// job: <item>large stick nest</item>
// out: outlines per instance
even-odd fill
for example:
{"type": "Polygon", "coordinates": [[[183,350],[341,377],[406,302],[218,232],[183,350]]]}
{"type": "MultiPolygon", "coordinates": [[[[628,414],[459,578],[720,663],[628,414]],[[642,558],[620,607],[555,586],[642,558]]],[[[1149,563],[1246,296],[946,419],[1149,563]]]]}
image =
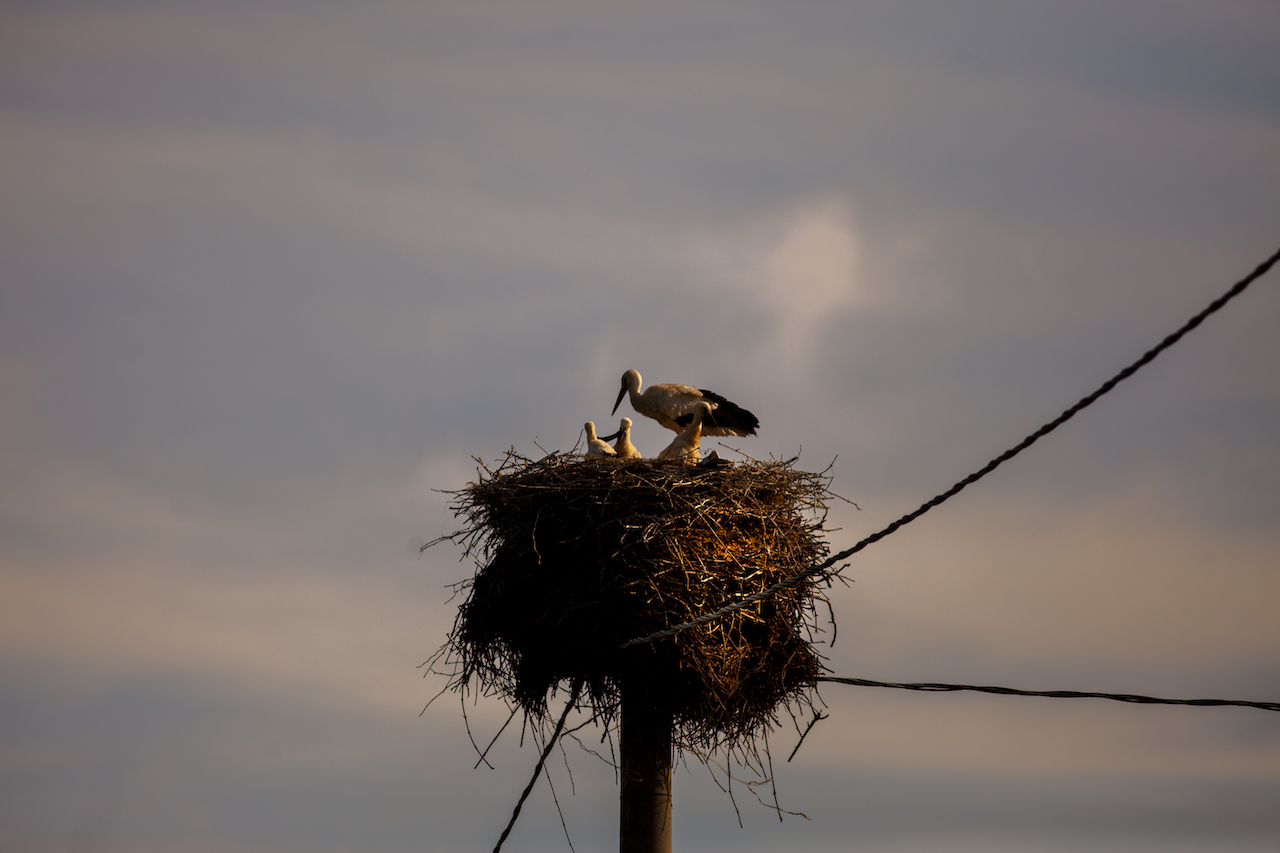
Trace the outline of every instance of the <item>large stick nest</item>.
{"type": "Polygon", "coordinates": [[[652,685],[649,694],[672,710],[677,746],[697,751],[747,746],[777,721],[778,707],[810,706],[814,679],[824,668],[813,643],[820,632],[817,605],[832,576],[821,572],[764,600],[676,636],[623,650],[623,642],[686,621],[766,588],[820,562],[829,552],[821,533],[830,494],[826,475],[797,471],[791,462],[744,462],[711,469],[657,460],[620,461],[554,453],[535,462],[511,452],[496,470],[484,469],[476,482],[452,494],[454,511],[467,525],[451,537],[478,561],[477,575],[459,585],[469,592],[440,656],[452,664],[450,687],[466,689],[474,677],[481,693],[501,695],[538,721],[546,719],[548,695],[563,681],[583,683],[583,692],[606,727],[617,721],[620,680],[639,673],[652,685]]]}

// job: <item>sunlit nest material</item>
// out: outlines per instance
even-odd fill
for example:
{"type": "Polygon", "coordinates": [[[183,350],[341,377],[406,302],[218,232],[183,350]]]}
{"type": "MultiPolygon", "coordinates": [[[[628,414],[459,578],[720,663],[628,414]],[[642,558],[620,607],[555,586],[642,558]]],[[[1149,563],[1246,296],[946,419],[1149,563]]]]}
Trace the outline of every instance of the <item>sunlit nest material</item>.
{"type": "Polygon", "coordinates": [[[593,459],[557,452],[534,462],[511,451],[495,471],[485,467],[476,482],[452,494],[455,516],[465,519],[466,527],[452,536],[480,566],[474,577],[460,584],[467,593],[449,637],[437,656],[454,689],[502,696],[539,723],[547,720],[549,694],[580,679],[583,699],[607,729],[617,723],[620,676],[629,671],[645,671],[671,703],[676,747],[701,756],[719,748],[754,750],[754,739],[770,730],[784,707],[795,721],[801,709],[812,710],[814,679],[825,667],[814,645],[830,612],[816,609],[833,575],[821,572],[761,602],[661,641],[622,650],[623,642],[690,619],[765,588],[823,560],[829,549],[821,535],[830,494],[828,476],[795,470],[793,462],[746,461],[714,469],[668,461],[593,459]]]}

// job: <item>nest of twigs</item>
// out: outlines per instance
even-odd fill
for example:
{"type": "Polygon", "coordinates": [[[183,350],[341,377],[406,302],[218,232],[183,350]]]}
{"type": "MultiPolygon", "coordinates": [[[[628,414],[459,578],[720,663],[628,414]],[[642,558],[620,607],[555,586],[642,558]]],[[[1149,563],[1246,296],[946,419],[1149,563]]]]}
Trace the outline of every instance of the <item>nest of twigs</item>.
{"type": "Polygon", "coordinates": [[[548,695],[562,682],[577,683],[606,728],[617,720],[621,679],[641,671],[672,711],[675,745],[698,752],[744,746],[777,721],[779,707],[812,706],[811,691],[824,661],[813,645],[820,630],[817,607],[832,576],[822,571],[760,602],[668,638],[623,650],[623,643],[720,608],[818,564],[829,552],[821,535],[829,494],[827,476],[795,470],[793,463],[748,461],[711,468],[654,460],[617,461],[554,453],[534,462],[511,452],[495,470],[484,468],[476,482],[451,494],[464,529],[447,538],[464,545],[480,566],[474,577],[458,585],[468,594],[438,659],[450,661],[451,687],[501,695],[538,721],[546,720],[548,695]]]}

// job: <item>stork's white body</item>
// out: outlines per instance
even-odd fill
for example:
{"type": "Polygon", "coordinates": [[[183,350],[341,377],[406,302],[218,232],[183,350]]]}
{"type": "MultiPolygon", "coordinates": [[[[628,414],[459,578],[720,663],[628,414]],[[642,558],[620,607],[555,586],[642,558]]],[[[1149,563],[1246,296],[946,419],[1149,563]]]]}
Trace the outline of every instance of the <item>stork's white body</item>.
{"type": "Polygon", "coordinates": [[[681,432],[690,424],[690,420],[700,403],[706,403],[712,410],[702,434],[714,436],[746,436],[755,434],[758,420],[753,414],[720,396],[708,391],[681,384],[652,384],[641,393],[642,378],[636,370],[628,370],[622,377],[620,390],[613,411],[617,409],[624,396],[629,395],[633,409],[638,413],[657,420],[661,425],[676,432],[681,432]]]}
{"type": "Polygon", "coordinates": [[[695,406],[691,424],[679,432],[671,444],[659,453],[658,459],[673,459],[681,461],[687,464],[697,464],[700,460],[700,439],[703,432],[703,420],[712,414],[712,408],[710,404],[704,401],[699,401],[695,406]]]}
{"type": "Polygon", "coordinates": [[[617,455],[614,449],[601,439],[597,438],[594,423],[589,421],[584,424],[584,428],[588,441],[585,455],[588,457],[598,457],[602,456],[613,457],[617,455]]]}

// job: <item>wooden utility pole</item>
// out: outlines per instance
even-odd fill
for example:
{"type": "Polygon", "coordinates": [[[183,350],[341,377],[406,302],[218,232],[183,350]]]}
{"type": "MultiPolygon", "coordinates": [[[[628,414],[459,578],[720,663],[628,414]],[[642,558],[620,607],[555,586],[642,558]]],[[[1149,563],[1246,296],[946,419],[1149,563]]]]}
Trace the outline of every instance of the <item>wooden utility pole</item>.
{"type": "Polygon", "coordinates": [[[620,853],[672,853],[672,715],[660,689],[643,674],[632,671],[622,680],[620,749],[621,771],[620,823],[620,853]]]}

